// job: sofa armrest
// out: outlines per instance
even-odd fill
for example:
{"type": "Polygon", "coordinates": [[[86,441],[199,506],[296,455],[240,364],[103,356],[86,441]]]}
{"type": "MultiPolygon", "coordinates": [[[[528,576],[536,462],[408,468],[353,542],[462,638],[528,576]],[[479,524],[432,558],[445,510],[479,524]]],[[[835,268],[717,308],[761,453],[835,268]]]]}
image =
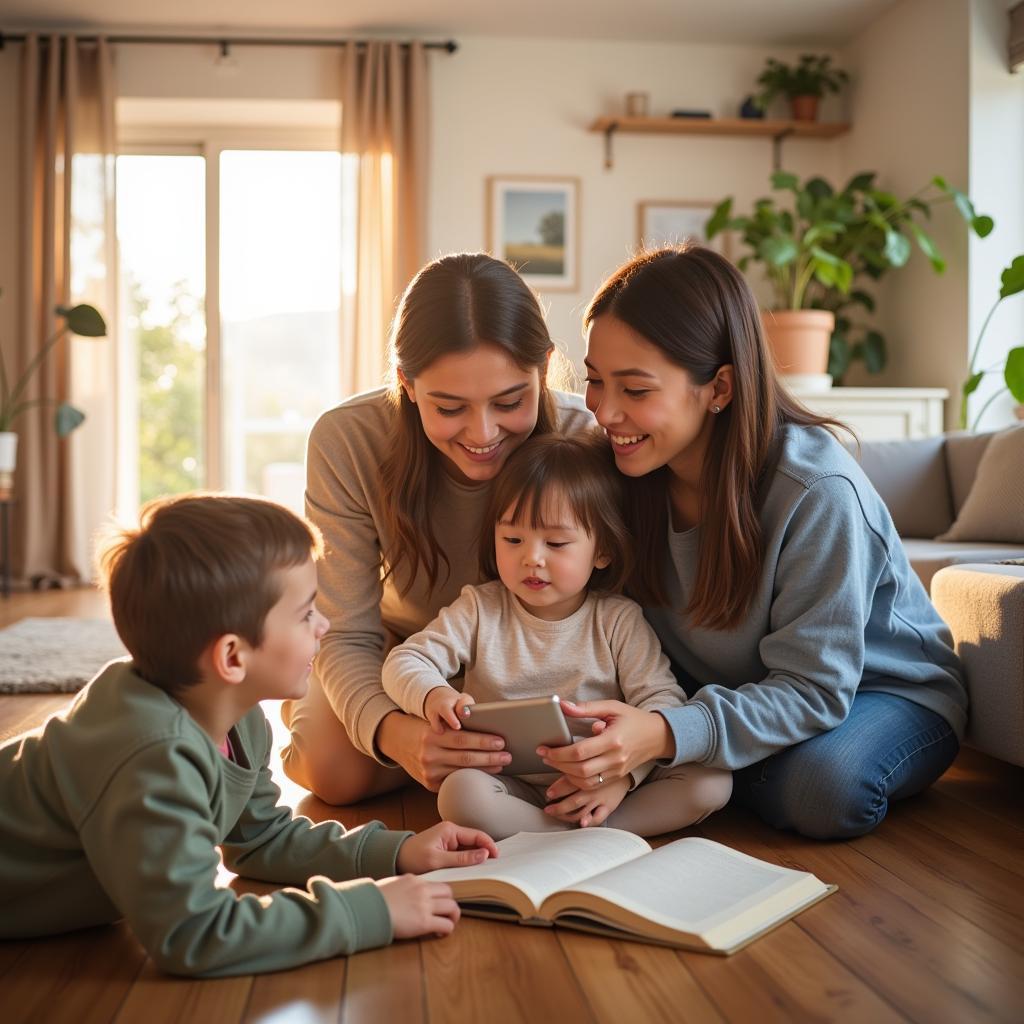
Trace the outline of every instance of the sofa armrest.
{"type": "Polygon", "coordinates": [[[951,630],[965,673],[970,703],[966,743],[995,757],[1024,766],[1024,565],[964,564],[943,568],[934,575],[931,586],[932,601],[951,630]]]}

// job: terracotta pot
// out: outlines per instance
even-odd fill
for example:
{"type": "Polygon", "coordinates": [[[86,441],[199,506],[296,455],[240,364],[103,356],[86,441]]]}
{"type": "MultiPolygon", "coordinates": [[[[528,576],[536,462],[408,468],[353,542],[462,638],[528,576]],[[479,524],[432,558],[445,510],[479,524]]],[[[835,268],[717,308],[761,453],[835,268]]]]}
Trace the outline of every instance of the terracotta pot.
{"type": "Polygon", "coordinates": [[[780,311],[763,311],[762,322],[777,371],[784,376],[825,375],[828,367],[830,338],[835,324],[835,318],[833,312],[821,310],[784,310],[780,311]]]}
{"type": "Polygon", "coordinates": [[[790,97],[792,115],[794,120],[803,121],[815,121],[817,117],[819,97],[811,95],[790,97]]]}
{"type": "Polygon", "coordinates": [[[1024,404],[1014,406],[1014,414],[1016,419],[1024,421],[1024,404]]]}

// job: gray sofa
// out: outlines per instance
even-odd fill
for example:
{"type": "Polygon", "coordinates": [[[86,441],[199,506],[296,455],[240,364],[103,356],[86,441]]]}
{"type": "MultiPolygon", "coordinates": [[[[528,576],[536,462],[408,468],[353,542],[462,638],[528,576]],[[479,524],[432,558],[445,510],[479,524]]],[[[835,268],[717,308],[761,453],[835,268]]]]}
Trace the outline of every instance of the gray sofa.
{"type": "Polygon", "coordinates": [[[928,589],[936,572],[945,566],[968,563],[984,563],[1024,558],[1024,544],[996,543],[977,540],[941,540],[941,535],[948,531],[963,508],[975,479],[979,463],[994,434],[973,434],[964,432],[923,439],[882,442],[863,442],[859,456],[861,466],[887,505],[912,565],[928,589]]]}
{"type": "MultiPolygon", "coordinates": [[[[959,516],[975,482],[978,465],[994,435],[953,433],[940,437],[918,440],[862,443],[859,457],[861,465],[889,508],[913,566],[930,592],[937,609],[950,627],[965,670],[970,699],[970,713],[966,744],[993,756],[1024,767],[1024,564],[997,564],[1013,559],[1024,560],[1024,544],[939,539],[959,516]]],[[[1007,491],[1012,507],[1003,510],[1003,518],[1017,516],[1024,525],[1024,461],[1010,464],[1007,491]]]]}

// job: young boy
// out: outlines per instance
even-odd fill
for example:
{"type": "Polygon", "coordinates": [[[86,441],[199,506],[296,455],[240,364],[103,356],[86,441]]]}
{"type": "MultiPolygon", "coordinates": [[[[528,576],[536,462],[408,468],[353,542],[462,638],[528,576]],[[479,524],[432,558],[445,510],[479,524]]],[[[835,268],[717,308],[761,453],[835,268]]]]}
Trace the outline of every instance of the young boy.
{"type": "Polygon", "coordinates": [[[282,806],[269,770],[271,733],[258,701],[302,697],[326,622],[314,606],[320,539],[311,525],[274,503],[251,498],[194,495],[152,502],[143,509],[140,529],[119,531],[100,551],[100,565],[116,627],[132,658],[108,664],[62,715],[0,747],[0,938],[39,936],[126,919],[160,968],[177,974],[215,976],[281,969],[418,935],[450,932],[460,915],[448,886],[397,874],[484,861],[498,852],[485,834],[443,823],[417,836],[372,822],[347,832],[336,822],[313,823],[282,806]],[[227,867],[246,877],[309,888],[286,888],[261,897],[216,887],[219,846],[227,867]]]}

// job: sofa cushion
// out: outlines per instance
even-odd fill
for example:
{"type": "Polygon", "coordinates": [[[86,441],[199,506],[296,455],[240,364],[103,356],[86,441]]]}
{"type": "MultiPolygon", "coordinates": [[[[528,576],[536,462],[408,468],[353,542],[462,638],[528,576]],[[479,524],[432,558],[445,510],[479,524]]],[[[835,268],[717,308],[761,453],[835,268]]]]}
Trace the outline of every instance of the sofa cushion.
{"type": "Polygon", "coordinates": [[[928,590],[934,573],[947,566],[971,563],[984,563],[1024,556],[1024,546],[976,542],[945,542],[927,539],[903,538],[902,544],[912,567],[928,590]]]}
{"type": "Polygon", "coordinates": [[[945,437],[945,451],[947,471],[954,519],[959,513],[969,494],[976,475],[980,461],[993,435],[993,432],[979,433],[962,431],[948,433],[945,437]]]}
{"type": "Polygon", "coordinates": [[[944,437],[938,436],[923,439],[863,442],[859,452],[852,450],[864,471],[886,505],[901,537],[934,537],[950,528],[953,516],[944,450],[944,437]]]}
{"type": "Polygon", "coordinates": [[[993,434],[980,460],[974,481],[952,527],[936,539],[942,541],[980,541],[1024,544],[1024,426],[1015,426],[993,434]]]}

